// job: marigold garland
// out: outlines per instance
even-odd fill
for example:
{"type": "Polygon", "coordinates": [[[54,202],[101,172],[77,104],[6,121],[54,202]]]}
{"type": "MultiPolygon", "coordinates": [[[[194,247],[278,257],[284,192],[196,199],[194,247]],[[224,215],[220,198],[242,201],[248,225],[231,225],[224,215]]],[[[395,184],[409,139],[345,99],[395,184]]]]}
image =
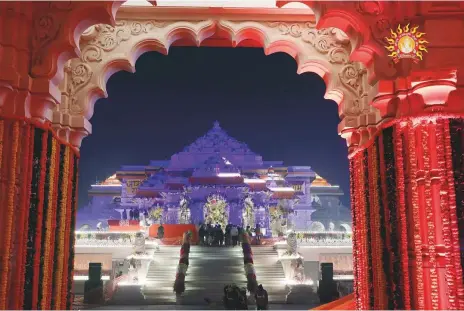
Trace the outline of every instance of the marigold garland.
{"type": "Polygon", "coordinates": [[[178,295],[182,294],[185,290],[185,276],[188,269],[189,264],[190,242],[191,236],[190,232],[185,232],[183,236],[182,246],[181,246],[179,263],[177,269],[175,281],[173,287],[174,292],[178,295]]]}
{"type": "MultiPolygon", "coordinates": [[[[73,160],[72,184],[71,212],[70,241],[69,248],[68,271],[68,278],[72,281],[74,274],[73,265],[74,267],[74,255],[75,233],[74,235],[76,220],[77,208],[78,186],[78,156],[74,153],[73,160]]],[[[67,287],[66,306],[65,310],[70,310],[72,307],[73,299],[72,286],[72,282],[68,282],[67,287]]]]}
{"type": "Polygon", "coordinates": [[[387,194],[385,170],[385,158],[383,140],[384,136],[383,133],[376,138],[377,151],[376,155],[377,159],[377,166],[379,170],[379,177],[377,183],[377,189],[379,197],[378,201],[379,203],[379,221],[381,230],[380,235],[383,247],[383,250],[381,254],[382,270],[385,277],[385,293],[387,301],[386,309],[393,309],[392,294],[390,266],[390,255],[389,240],[388,236],[389,232],[389,226],[387,208],[387,198],[385,194],[387,194]]]}
{"type": "Polygon", "coordinates": [[[13,217],[15,208],[16,180],[17,161],[19,144],[19,136],[20,130],[18,121],[13,123],[12,133],[11,150],[9,168],[7,192],[6,211],[1,217],[5,217],[4,227],[2,228],[3,234],[3,241],[4,248],[1,265],[2,267],[2,277],[0,280],[0,309],[8,309],[7,300],[8,296],[7,293],[10,258],[11,254],[12,231],[13,225],[13,217]]]}
{"type": "MultiPolygon", "coordinates": [[[[64,178],[66,154],[66,146],[62,145],[60,148],[59,172],[58,177],[58,184],[60,185],[57,198],[57,207],[55,215],[55,222],[54,220],[55,228],[55,239],[57,242],[60,238],[60,229],[61,219],[63,211],[61,207],[63,206],[63,192],[61,191],[64,183],[65,183],[64,178]]],[[[57,275],[59,270],[58,268],[60,259],[57,257],[61,257],[65,254],[61,253],[60,254],[59,243],[54,243],[54,256],[52,281],[54,285],[52,292],[56,289],[56,283],[57,275]]],[[[52,295],[51,304],[52,308],[59,309],[59,302],[57,305],[56,295],[52,295]]]]}
{"type": "Polygon", "coordinates": [[[401,124],[396,124],[395,129],[395,156],[396,172],[398,212],[399,232],[399,236],[400,252],[402,269],[401,269],[404,309],[408,310],[411,309],[410,289],[409,268],[408,238],[407,231],[407,221],[405,195],[406,191],[405,185],[404,170],[403,145],[404,138],[401,124]]]}
{"type": "Polygon", "coordinates": [[[408,128],[407,137],[408,135],[407,145],[409,160],[408,158],[409,168],[409,185],[410,183],[409,191],[411,199],[412,217],[414,229],[413,235],[414,241],[415,262],[416,262],[415,268],[416,279],[415,277],[416,306],[412,306],[414,309],[423,310],[425,307],[423,272],[423,262],[421,230],[420,210],[417,180],[417,172],[416,139],[415,134],[416,132],[411,121],[408,124],[408,128]]]}
{"type": "Polygon", "coordinates": [[[28,224],[26,242],[27,240],[27,250],[25,270],[24,280],[23,305],[24,309],[33,309],[34,289],[34,274],[36,267],[34,264],[35,254],[36,254],[37,236],[36,232],[38,227],[40,227],[39,215],[41,212],[41,203],[44,200],[40,198],[40,182],[44,180],[44,175],[42,174],[43,168],[42,164],[45,150],[43,146],[46,141],[47,133],[40,129],[34,129],[33,140],[32,165],[30,189],[30,198],[28,224]]]}
{"type": "Polygon", "coordinates": [[[394,137],[393,128],[388,128],[383,131],[382,140],[382,149],[384,170],[383,171],[384,183],[385,223],[387,226],[387,236],[386,241],[389,254],[389,260],[383,263],[387,266],[383,269],[386,269],[390,275],[391,273],[390,286],[391,291],[389,299],[389,309],[403,309],[404,304],[403,299],[401,283],[401,267],[402,269],[400,254],[398,236],[398,225],[396,192],[397,188],[395,164],[394,143],[394,137]]]}
{"type": "Polygon", "coordinates": [[[353,252],[354,258],[353,262],[353,266],[354,282],[353,280],[354,288],[354,298],[356,303],[357,309],[360,309],[361,302],[360,301],[360,297],[359,288],[357,284],[359,279],[357,253],[358,249],[357,238],[357,234],[358,230],[357,225],[357,215],[358,215],[356,210],[357,204],[355,192],[356,190],[355,182],[354,182],[356,178],[355,173],[355,156],[349,160],[350,180],[350,192],[351,204],[352,224],[353,236],[352,234],[353,252]]]}
{"type": "Polygon", "coordinates": [[[48,132],[47,141],[46,170],[45,175],[44,194],[43,215],[42,226],[41,249],[39,272],[38,296],[38,300],[37,309],[42,309],[42,303],[43,299],[44,289],[48,284],[43,282],[46,269],[49,269],[48,262],[48,258],[45,257],[46,253],[49,253],[49,248],[52,247],[47,240],[47,232],[49,231],[47,227],[47,216],[50,211],[52,207],[52,200],[53,199],[49,198],[50,189],[54,186],[50,183],[53,178],[54,174],[51,177],[51,169],[53,169],[53,163],[52,159],[53,155],[53,149],[54,141],[52,135],[48,132]]]}
{"type": "Polygon", "coordinates": [[[54,207],[56,203],[55,194],[56,193],[55,188],[57,178],[56,174],[59,170],[56,169],[57,155],[57,142],[51,138],[51,152],[49,160],[48,185],[48,191],[46,199],[48,205],[45,217],[45,233],[43,257],[43,275],[41,279],[42,281],[42,290],[41,309],[49,309],[49,299],[52,281],[50,282],[53,265],[53,253],[54,245],[52,242],[52,233],[54,236],[54,228],[55,212],[54,207]]]}
{"type": "Polygon", "coordinates": [[[431,295],[431,310],[439,310],[438,278],[435,243],[435,232],[434,215],[432,203],[431,182],[431,172],[429,142],[429,131],[431,128],[425,123],[420,124],[421,134],[421,141],[423,153],[423,161],[425,177],[424,179],[425,183],[425,202],[427,226],[427,238],[430,270],[430,277],[431,285],[430,283],[431,295]]]}
{"type": "Polygon", "coordinates": [[[64,180],[68,187],[68,199],[66,203],[67,209],[67,215],[72,215],[71,217],[66,217],[65,232],[64,257],[64,261],[65,269],[63,270],[62,285],[62,299],[60,309],[66,309],[67,301],[67,297],[69,274],[69,270],[67,266],[69,262],[70,253],[65,250],[69,250],[70,246],[71,232],[71,221],[74,221],[73,215],[71,214],[73,212],[72,208],[73,194],[73,183],[72,185],[74,174],[74,159],[70,159],[68,167],[64,167],[68,172],[68,180],[64,180]]]}
{"type": "Polygon", "coordinates": [[[460,262],[454,263],[452,250],[451,223],[450,217],[448,187],[446,175],[445,151],[444,132],[443,134],[444,127],[443,120],[437,120],[435,127],[436,133],[436,151],[439,182],[440,187],[439,192],[440,208],[442,223],[442,236],[445,249],[445,278],[448,288],[448,301],[449,303],[448,307],[453,310],[457,308],[456,285],[455,282],[455,265],[460,262]]]}
{"type": "MultiPolygon", "coordinates": [[[[65,233],[65,229],[67,213],[67,209],[68,183],[66,182],[69,178],[69,171],[68,171],[71,154],[69,148],[66,148],[64,159],[63,182],[60,188],[62,199],[61,205],[58,207],[61,211],[58,228],[59,232],[57,243],[58,247],[58,254],[64,254],[65,250],[64,247],[65,233]]],[[[53,294],[55,297],[55,308],[60,308],[62,301],[62,281],[63,271],[65,267],[64,264],[64,260],[63,256],[58,256],[57,270],[54,282],[54,290],[53,294]]]]}
{"type": "Polygon", "coordinates": [[[371,226],[372,238],[370,243],[374,249],[372,250],[373,268],[373,272],[374,294],[377,298],[372,308],[380,310],[386,309],[385,282],[385,275],[380,264],[382,261],[382,250],[384,246],[380,236],[381,227],[380,224],[380,205],[378,188],[379,174],[379,170],[377,158],[378,146],[378,142],[377,139],[373,146],[368,150],[369,154],[369,175],[370,177],[369,184],[371,203],[371,226]]]}
{"type": "Polygon", "coordinates": [[[242,238],[242,250],[244,258],[244,268],[247,280],[247,290],[251,293],[255,293],[257,289],[258,285],[256,278],[256,274],[254,266],[252,248],[251,250],[250,238],[247,233],[243,233],[242,238]]]}
{"type": "Polygon", "coordinates": [[[359,153],[354,159],[354,172],[355,180],[354,191],[356,206],[355,204],[356,224],[356,259],[359,263],[357,272],[358,278],[357,284],[359,296],[358,307],[361,309],[369,309],[368,286],[369,286],[366,271],[367,266],[366,263],[366,248],[365,239],[366,235],[365,228],[365,208],[363,196],[363,176],[364,178],[363,169],[363,153],[359,153]]]}
{"type": "Polygon", "coordinates": [[[28,124],[23,124],[22,138],[23,137],[21,150],[22,158],[19,172],[20,176],[21,184],[19,196],[20,196],[18,223],[18,229],[17,231],[18,237],[17,262],[15,271],[13,277],[13,284],[11,289],[12,293],[11,297],[15,297],[12,301],[13,303],[10,308],[18,310],[23,308],[24,282],[25,265],[26,261],[27,245],[27,233],[29,212],[30,194],[31,185],[30,181],[32,177],[32,156],[33,136],[31,135],[32,127],[28,124]]]}
{"type": "Polygon", "coordinates": [[[358,237],[359,239],[360,253],[358,253],[360,257],[361,265],[362,269],[360,270],[362,283],[361,282],[362,303],[363,303],[362,307],[364,310],[369,309],[369,289],[370,285],[369,280],[369,272],[368,253],[367,238],[368,234],[366,228],[366,203],[364,195],[364,162],[363,164],[364,157],[364,153],[360,153],[357,163],[357,170],[358,182],[357,186],[358,206],[358,212],[360,216],[358,219],[359,221],[359,226],[358,226],[360,235],[358,237]]]}
{"type": "Polygon", "coordinates": [[[41,142],[42,144],[40,160],[40,173],[38,183],[38,194],[37,211],[35,233],[34,240],[35,238],[34,247],[34,257],[32,262],[33,268],[32,277],[33,275],[32,285],[31,308],[38,308],[39,296],[40,272],[41,268],[40,265],[42,249],[41,247],[42,243],[42,238],[44,205],[45,185],[47,168],[48,132],[44,131],[43,137],[41,142]]]}
{"type": "MultiPolygon", "coordinates": [[[[464,309],[464,292],[462,263],[460,253],[460,247],[459,226],[457,212],[457,203],[456,189],[460,189],[459,181],[454,179],[453,168],[453,147],[452,149],[453,142],[450,128],[455,121],[446,120],[443,131],[445,147],[444,148],[446,177],[448,184],[449,207],[452,243],[452,255],[454,259],[454,267],[455,271],[454,276],[456,279],[456,292],[457,300],[456,309],[464,309]]],[[[464,125],[464,120],[460,119],[461,137],[461,141],[463,137],[464,125]]],[[[460,150],[462,159],[462,149],[455,152],[459,154],[460,150]]],[[[464,175],[461,165],[461,176],[464,175]]],[[[463,191],[458,190],[461,196],[463,191]]],[[[464,203],[464,199],[461,203],[464,203]]]]}

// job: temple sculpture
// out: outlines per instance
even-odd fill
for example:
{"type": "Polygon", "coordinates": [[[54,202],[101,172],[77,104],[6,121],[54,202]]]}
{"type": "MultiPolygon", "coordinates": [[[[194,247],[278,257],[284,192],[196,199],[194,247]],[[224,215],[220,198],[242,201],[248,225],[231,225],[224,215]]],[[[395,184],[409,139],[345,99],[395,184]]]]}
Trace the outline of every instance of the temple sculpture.
{"type": "Polygon", "coordinates": [[[90,204],[78,212],[78,227],[86,225],[92,227],[109,219],[129,220],[134,219],[150,223],[176,224],[203,223],[219,224],[224,227],[228,223],[255,228],[258,223],[266,236],[284,234],[290,229],[300,231],[351,231],[351,214],[349,209],[341,204],[340,198],[343,194],[339,186],[332,185],[318,175],[308,166],[285,166],[282,161],[264,161],[261,156],[251,151],[246,144],[231,137],[215,122],[214,126],[203,136],[166,161],[152,161],[146,166],[123,166],[112,176],[103,182],[93,185],[89,191],[90,204]]]}

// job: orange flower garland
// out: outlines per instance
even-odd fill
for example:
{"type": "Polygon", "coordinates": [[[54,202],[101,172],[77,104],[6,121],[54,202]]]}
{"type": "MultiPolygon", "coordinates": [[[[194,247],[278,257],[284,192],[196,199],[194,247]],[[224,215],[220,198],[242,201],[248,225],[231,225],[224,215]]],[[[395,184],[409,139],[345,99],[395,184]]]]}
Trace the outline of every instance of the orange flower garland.
{"type": "Polygon", "coordinates": [[[65,232],[64,255],[64,265],[62,281],[62,296],[60,309],[67,309],[66,305],[67,305],[68,288],[69,272],[68,266],[69,264],[70,253],[68,250],[70,249],[71,229],[71,222],[76,220],[75,219],[72,214],[73,184],[74,161],[73,156],[69,162],[69,166],[65,166],[64,169],[68,171],[68,179],[63,178],[68,187],[68,199],[66,203],[67,212],[65,232]]]}
{"type": "Polygon", "coordinates": [[[403,293],[404,308],[407,310],[411,309],[409,270],[409,261],[408,244],[406,210],[405,194],[406,190],[405,187],[404,170],[402,127],[401,124],[396,124],[394,133],[395,149],[396,180],[397,184],[398,221],[399,223],[399,243],[402,269],[401,270],[403,293]]]}
{"type": "MultiPolygon", "coordinates": [[[[64,249],[65,231],[66,219],[67,215],[68,189],[68,183],[64,181],[61,185],[61,190],[62,200],[61,204],[58,208],[61,210],[59,229],[58,241],[56,241],[58,244],[58,254],[63,254],[66,250],[64,249]]],[[[61,306],[62,292],[62,278],[64,266],[64,260],[63,256],[58,256],[57,259],[58,259],[57,268],[54,285],[54,290],[53,294],[55,299],[55,306],[52,306],[56,309],[59,309],[61,306]]],[[[69,170],[68,172],[70,157],[70,152],[69,148],[66,148],[65,155],[63,177],[63,181],[69,180],[69,170]]]]}
{"type": "Polygon", "coordinates": [[[354,181],[357,177],[354,175],[355,167],[355,158],[349,159],[350,181],[350,191],[351,205],[352,225],[353,235],[352,233],[353,253],[354,256],[353,261],[353,270],[354,278],[353,282],[354,286],[354,299],[357,306],[361,305],[360,304],[360,299],[358,287],[357,285],[358,281],[358,273],[357,252],[358,248],[357,241],[357,223],[356,219],[357,215],[356,208],[355,185],[354,181]]]}
{"type": "Polygon", "coordinates": [[[11,153],[8,179],[7,196],[6,213],[1,217],[5,217],[4,227],[2,229],[4,233],[3,244],[5,248],[3,252],[1,266],[2,264],[2,278],[0,278],[0,310],[8,309],[7,300],[8,296],[7,293],[10,258],[11,254],[12,231],[13,225],[13,218],[15,207],[16,181],[17,159],[17,154],[19,146],[19,122],[15,121],[13,124],[13,129],[11,145],[11,153]]]}
{"type": "Polygon", "coordinates": [[[18,229],[17,231],[19,243],[18,243],[16,268],[13,277],[12,292],[13,302],[10,308],[18,310],[23,308],[24,282],[24,277],[27,248],[27,234],[29,211],[30,189],[31,185],[30,183],[32,170],[32,154],[33,138],[31,135],[32,127],[28,124],[24,124],[22,136],[23,138],[21,152],[22,153],[21,168],[19,171],[21,183],[20,194],[19,192],[20,199],[18,223],[18,229]]]}
{"type": "Polygon", "coordinates": [[[464,309],[464,302],[463,298],[464,296],[463,273],[461,265],[459,231],[457,213],[456,203],[455,180],[453,174],[452,152],[450,126],[450,121],[446,120],[443,128],[444,144],[445,165],[446,175],[445,177],[447,180],[449,201],[448,202],[450,219],[452,242],[452,255],[454,259],[454,276],[456,279],[456,292],[457,296],[456,307],[458,309],[464,309]]]}
{"type": "Polygon", "coordinates": [[[38,181],[37,212],[35,233],[34,242],[35,251],[33,261],[33,276],[32,285],[31,306],[25,306],[25,309],[29,307],[33,309],[38,308],[39,295],[40,271],[40,263],[42,239],[42,226],[43,220],[44,198],[45,187],[47,159],[48,133],[47,131],[44,131],[42,138],[42,146],[40,158],[40,176],[38,181]]]}
{"type": "Polygon", "coordinates": [[[452,242],[450,220],[449,199],[448,192],[449,188],[447,183],[446,172],[445,146],[443,134],[443,120],[437,120],[435,130],[437,131],[436,140],[436,147],[438,173],[440,184],[439,192],[440,208],[442,223],[442,236],[445,249],[444,248],[445,256],[445,278],[448,288],[448,299],[449,303],[448,308],[452,310],[457,309],[456,284],[455,282],[454,267],[461,264],[459,262],[455,263],[452,253],[452,242]]]}
{"type": "Polygon", "coordinates": [[[372,252],[373,266],[373,280],[374,292],[376,299],[372,308],[381,310],[386,309],[385,282],[385,278],[382,266],[378,264],[382,261],[382,250],[384,246],[381,239],[380,234],[381,229],[380,224],[379,194],[378,192],[379,170],[377,158],[378,143],[377,142],[368,149],[369,157],[369,172],[370,182],[369,186],[371,195],[371,199],[370,203],[371,209],[371,225],[372,238],[370,242],[373,248],[372,252]]]}
{"type": "MultiPolygon", "coordinates": [[[[70,232],[69,236],[70,238],[69,255],[69,259],[67,264],[68,270],[68,279],[73,280],[74,275],[74,271],[73,267],[74,263],[74,253],[75,235],[74,233],[77,214],[78,183],[78,168],[79,160],[77,155],[73,155],[73,170],[69,172],[72,174],[71,185],[72,183],[72,189],[70,201],[71,202],[70,209],[71,214],[70,216],[71,220],[70,225],[70,232]]],[[[68,282],[67,286],[66,307],[65,309],[69,310],[72,308],[73,298],[74,296],[72,292],[72,282],[68,282]]]]}
{"type": "Polygon", "coordinates": [[[416,276],[415,281],[416,301],[416,305],[411,307],[415,309],[421,310],[425,309],[423,272],[423,260],[422,247],[421,228],[420,211],[417,178],[417,167],[416,144],[415,130],[412,121],[408,121],[408,133],[407,131],[408,138],[408,153],[409,157],[408,161],[409,165],[409,181],[410,185],[409,190],[411,198],[412,218],[414,229],[413,235],[414,241],[415,263],[416,261],[415,272],[416,276]]]}
{"type": "Polygon", "coordinates": [[[421,138],[423,154],[423,161],[425,176],[425,202],[427,226],[427,238],[430,269],[430,277],[431,285],[430,283],[431,295],[431,310],[439,310],[438,277],[435,244],[435,232],[434,215],[432,203],[431,184],[430,172],[431,172],[429,142],[429,128],[427,123],[422,122],[420,126],[421,132],[421,138]]]}
{"type": "Polygon", "coordinates": [[[44,262],[42,284],[42,290],[41,309],[49,309],[49,291],[51,287],[50,276],[53,269],[53,264],[50,264],[50,257],[53,257],[53,251],[54,245],[51,243],[54,232],[55,209],[53,208],[56,203],[55,195],[56,175],[58,171],[56,167],[58,155],[57,148],[57,142],[53,138],[51,148],[49,175],[48,181],[49,183],[48,194],[49,206],[47,210],[45,231],[44,252],[43,250],[44,262]]]}

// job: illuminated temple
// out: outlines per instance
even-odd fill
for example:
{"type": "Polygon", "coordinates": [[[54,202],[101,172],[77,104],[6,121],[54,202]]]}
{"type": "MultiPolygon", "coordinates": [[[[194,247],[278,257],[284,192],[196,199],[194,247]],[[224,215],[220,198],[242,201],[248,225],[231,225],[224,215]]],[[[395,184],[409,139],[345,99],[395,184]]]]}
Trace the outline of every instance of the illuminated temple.
{"type": "Polygon", "coordinates": [[[330,184],[316,173],[308,166],[285,166],[282,161],[264,161],[262,157],[250,150],[247,145],[229,136],[217,123],[204,135],[178,153],[172,155],[170,160],[152,161],[146,166],[123,166],[112,176],[103,182],[92,185],[89,191],[90,203],[78,212],[78,227],[86,225],[93,229],[98,223],[105,224],[108,219],[123,220],[136,219],[149,223],[178,224],[192,224],[207,223],[225,225],[229,223],[237,225],[255,227],[258,223],[266,235],[277,235],[291,229],[301,231],[351,231],[351,215],[349,209],[341,204],[340,198],[343,194],[339,186],[330,184]]]}

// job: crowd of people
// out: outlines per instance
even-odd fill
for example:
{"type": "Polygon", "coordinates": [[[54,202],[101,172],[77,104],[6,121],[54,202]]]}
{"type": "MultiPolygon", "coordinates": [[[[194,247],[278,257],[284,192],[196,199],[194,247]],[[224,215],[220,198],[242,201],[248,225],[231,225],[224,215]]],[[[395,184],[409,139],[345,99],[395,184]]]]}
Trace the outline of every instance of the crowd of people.
{"type": "MultiPolygon", "coordinates": [[[[224,287],[224,292],[223,299],[222,303],[225,310],[248,310],[248,303],[247,292],[246,288],[241,288],[234,284],[229,284],[224,287]]],[[[255,301],[257,310],[268,310],[269,307],[268,294],[262,285],[259,285],[257,290],[254,294],[255,301]]],[[[209,298],[205,298],[205,300],[210,306],[214,304],[209,298]]]]}
{"type": "Polygon", "coordinates": [[[223,229],[221,225],[201,224],[198,232],[200,245],[211,246],[236,246],[241,244],[241,238],[245,232],[250,236],[254,236],[256,244],[260,244],[261,238],[261,230],[259,224],[253,230],[249,225],[245,228],[235,225],[229,224],[223,229]]]}

